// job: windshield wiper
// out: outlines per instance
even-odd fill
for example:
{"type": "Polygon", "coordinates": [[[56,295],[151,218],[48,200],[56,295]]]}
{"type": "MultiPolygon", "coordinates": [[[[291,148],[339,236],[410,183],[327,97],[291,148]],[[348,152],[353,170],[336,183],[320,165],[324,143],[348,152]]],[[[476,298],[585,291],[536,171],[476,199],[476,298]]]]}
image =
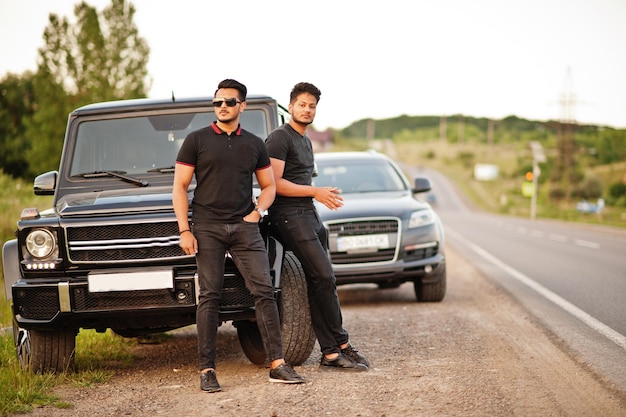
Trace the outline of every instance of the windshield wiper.
{"type": "Polygon", "coordinates": [[[111,177],[115,177],[130,183],[138,186],[145,187],[149,185],[147,181],[123,175],[127,172],[123,171],[114,171],[110,170],[108,171],[96,171],[87,173],[79,174],[78,176],[85,178],[111,177]]]}
{"type": "Polygon", "coordinates": [[[161,167],[149,169],[147,172],[170,173],[172,173],[175,171],[175,167],[173,166],[167,166],[165,167],[161,167]]]}

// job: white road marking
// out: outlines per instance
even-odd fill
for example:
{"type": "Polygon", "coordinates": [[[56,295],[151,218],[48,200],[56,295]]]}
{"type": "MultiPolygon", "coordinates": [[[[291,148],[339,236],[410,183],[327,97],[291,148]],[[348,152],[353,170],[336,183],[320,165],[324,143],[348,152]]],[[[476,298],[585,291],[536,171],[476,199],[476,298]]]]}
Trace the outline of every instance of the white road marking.
{"type": "MultiPolygon", "coordinates": [[[[523,226],[516,226],[512,224],[508,223],[497,223],[496,226],[505,230],[515,230],[516,233],[524,235],[528,235],[535,238],[542,238],[546,237],[546,233],[540,230],[532,229],[530,230],[523,226]]],[[[575,245],[592,249],[600,249],[600,244],[595,242],[588,241],[580,239],[574,239],[572,240],[575,245]]],[[[567,242],[569,240],[567,236],[549,233],[547,235],[548,240],[563,243],[567,242]]]]}
{"type": "Polygon", "coordinates": [[[579,239],[575,239],[574,242],[576,245],[588,248],[597,249],[601,248],[599,247],[601,246],[597,243],[583,240],[579,239]]]}
{"type": "Polygon", "coordinates": [[[549,234],[548,237],[548,239],[554,241],[563,243],[568,241],[566,240],[568,240],[566,236],[562,235],[553,234],[549,234]]]}
{"type": "Polygon", "coordinates": [[[626,350],[626,337],[606,325],[561,297],[522,273],[501,261],[479,246],[466,239],[456,232],[447,227],[446,234],[452,235],[454,239],[458,240],[484,259],[490,262],[506,272],[518,281],[541,295],[545,298],[580,320],[585,324],[610,340],[620,347],[626,350]]]}

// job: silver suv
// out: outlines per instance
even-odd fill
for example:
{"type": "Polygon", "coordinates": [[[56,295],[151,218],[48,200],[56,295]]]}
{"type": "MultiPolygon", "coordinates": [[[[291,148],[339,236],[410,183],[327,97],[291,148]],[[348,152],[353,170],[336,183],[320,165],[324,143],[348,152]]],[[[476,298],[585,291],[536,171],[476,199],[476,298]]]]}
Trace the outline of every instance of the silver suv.
{"type": "Polygon", "coordinates": [[[317,206],[320,216],[328,230],[330,255],[338,285],[356,283],[375,283],[381,288],[394,288],[405,282],[413,282],[417,301],[442,301],[446,291],[446,272],[444,248],[444,232],[442,224],[436,213],[428,203],[415,198],[415,194],[431,191],[430,181],[423,177],[417,177],[411,185],[397,164],[383,153],[372,152],[332,152],[315,154],[318,175],[314,178],[315,186],[340,187],[345,206],[338,210],[330,210],[321,204],[317,206]]]}

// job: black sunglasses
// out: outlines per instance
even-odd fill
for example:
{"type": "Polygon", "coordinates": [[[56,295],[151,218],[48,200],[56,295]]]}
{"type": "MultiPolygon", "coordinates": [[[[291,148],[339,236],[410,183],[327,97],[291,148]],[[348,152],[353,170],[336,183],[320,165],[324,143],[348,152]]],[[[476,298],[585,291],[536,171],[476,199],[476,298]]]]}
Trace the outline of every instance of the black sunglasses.
{"type": "Polygon", "coordinates": [[[237,104],[242,102],[240,101],[235,98],[223,98],[221,99],[214,99],[212,104],[216,107],[221,107],[223,103],[225,103],[227,107],[233,107],[237,104]]]}

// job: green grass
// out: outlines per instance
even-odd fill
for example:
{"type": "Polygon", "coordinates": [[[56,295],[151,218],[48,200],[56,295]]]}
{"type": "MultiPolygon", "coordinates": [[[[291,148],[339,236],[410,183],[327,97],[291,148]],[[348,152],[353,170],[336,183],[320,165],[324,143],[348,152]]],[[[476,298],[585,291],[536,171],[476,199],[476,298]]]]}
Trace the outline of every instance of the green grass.
{"type": "Polygon", "coordinates": [[[114,334],[110,329],[103,333],[98,333],[93,330],[81,330],[77,338],[75,365],[80,372],[87,372],[92,373],[95,378],[98,370],[103,368],[118,367],[129,367],[132,363],[134,357],[131,352],[131,348],[137,345],[136,339],[131,339],[123,338],[114,334]]]}
{"type": "MultiPolygon", "coordinates": [[[[4,284],[3,279],[1,283],[2,285],[2,290],[3,292],[1,297],[0,295],[0,329],[10,326],[12,322],[12,315],[10,305],[6,300],[4,293],[4,284]]],[[[2,334],[0,331],[0,335],[2,334]]]]}
{"type": "Polygon", "coordinates": [[[21,369],[15,356],[12,336],[5,336],[0,337],[0,388],[0,415],[4,416],[10,413],[27,412],[31,410],[34,406],[48,404],[53,404],[57,399],[54,395],[50,394],[51,389],[60,382],[61,377],[49,374],[37,375],[21,369]]]}
{"type": "Polygon", "coordinates": [[[31,411],[36,406],[49,405],[59,408],[71,408],[71,404],[61,400],[52,393],[55,387],[65,384],[80,387],[91,387],[97,384],[108,382],[114,374],[113,368],[122,368],[131,366],[134,358],[132,350],[138,343],[133,339],[126,339],[115,335],[110,330],[104,333],[97,333],[92,330],[81,330],[77,337],[76,348],[76,372],[59,374],[35,374],[21,368],[15,354],[12,334],[4,335],[0,337],[0,400],[0,415],[4,416],[14,413],[23,413],[31,411]]]}

